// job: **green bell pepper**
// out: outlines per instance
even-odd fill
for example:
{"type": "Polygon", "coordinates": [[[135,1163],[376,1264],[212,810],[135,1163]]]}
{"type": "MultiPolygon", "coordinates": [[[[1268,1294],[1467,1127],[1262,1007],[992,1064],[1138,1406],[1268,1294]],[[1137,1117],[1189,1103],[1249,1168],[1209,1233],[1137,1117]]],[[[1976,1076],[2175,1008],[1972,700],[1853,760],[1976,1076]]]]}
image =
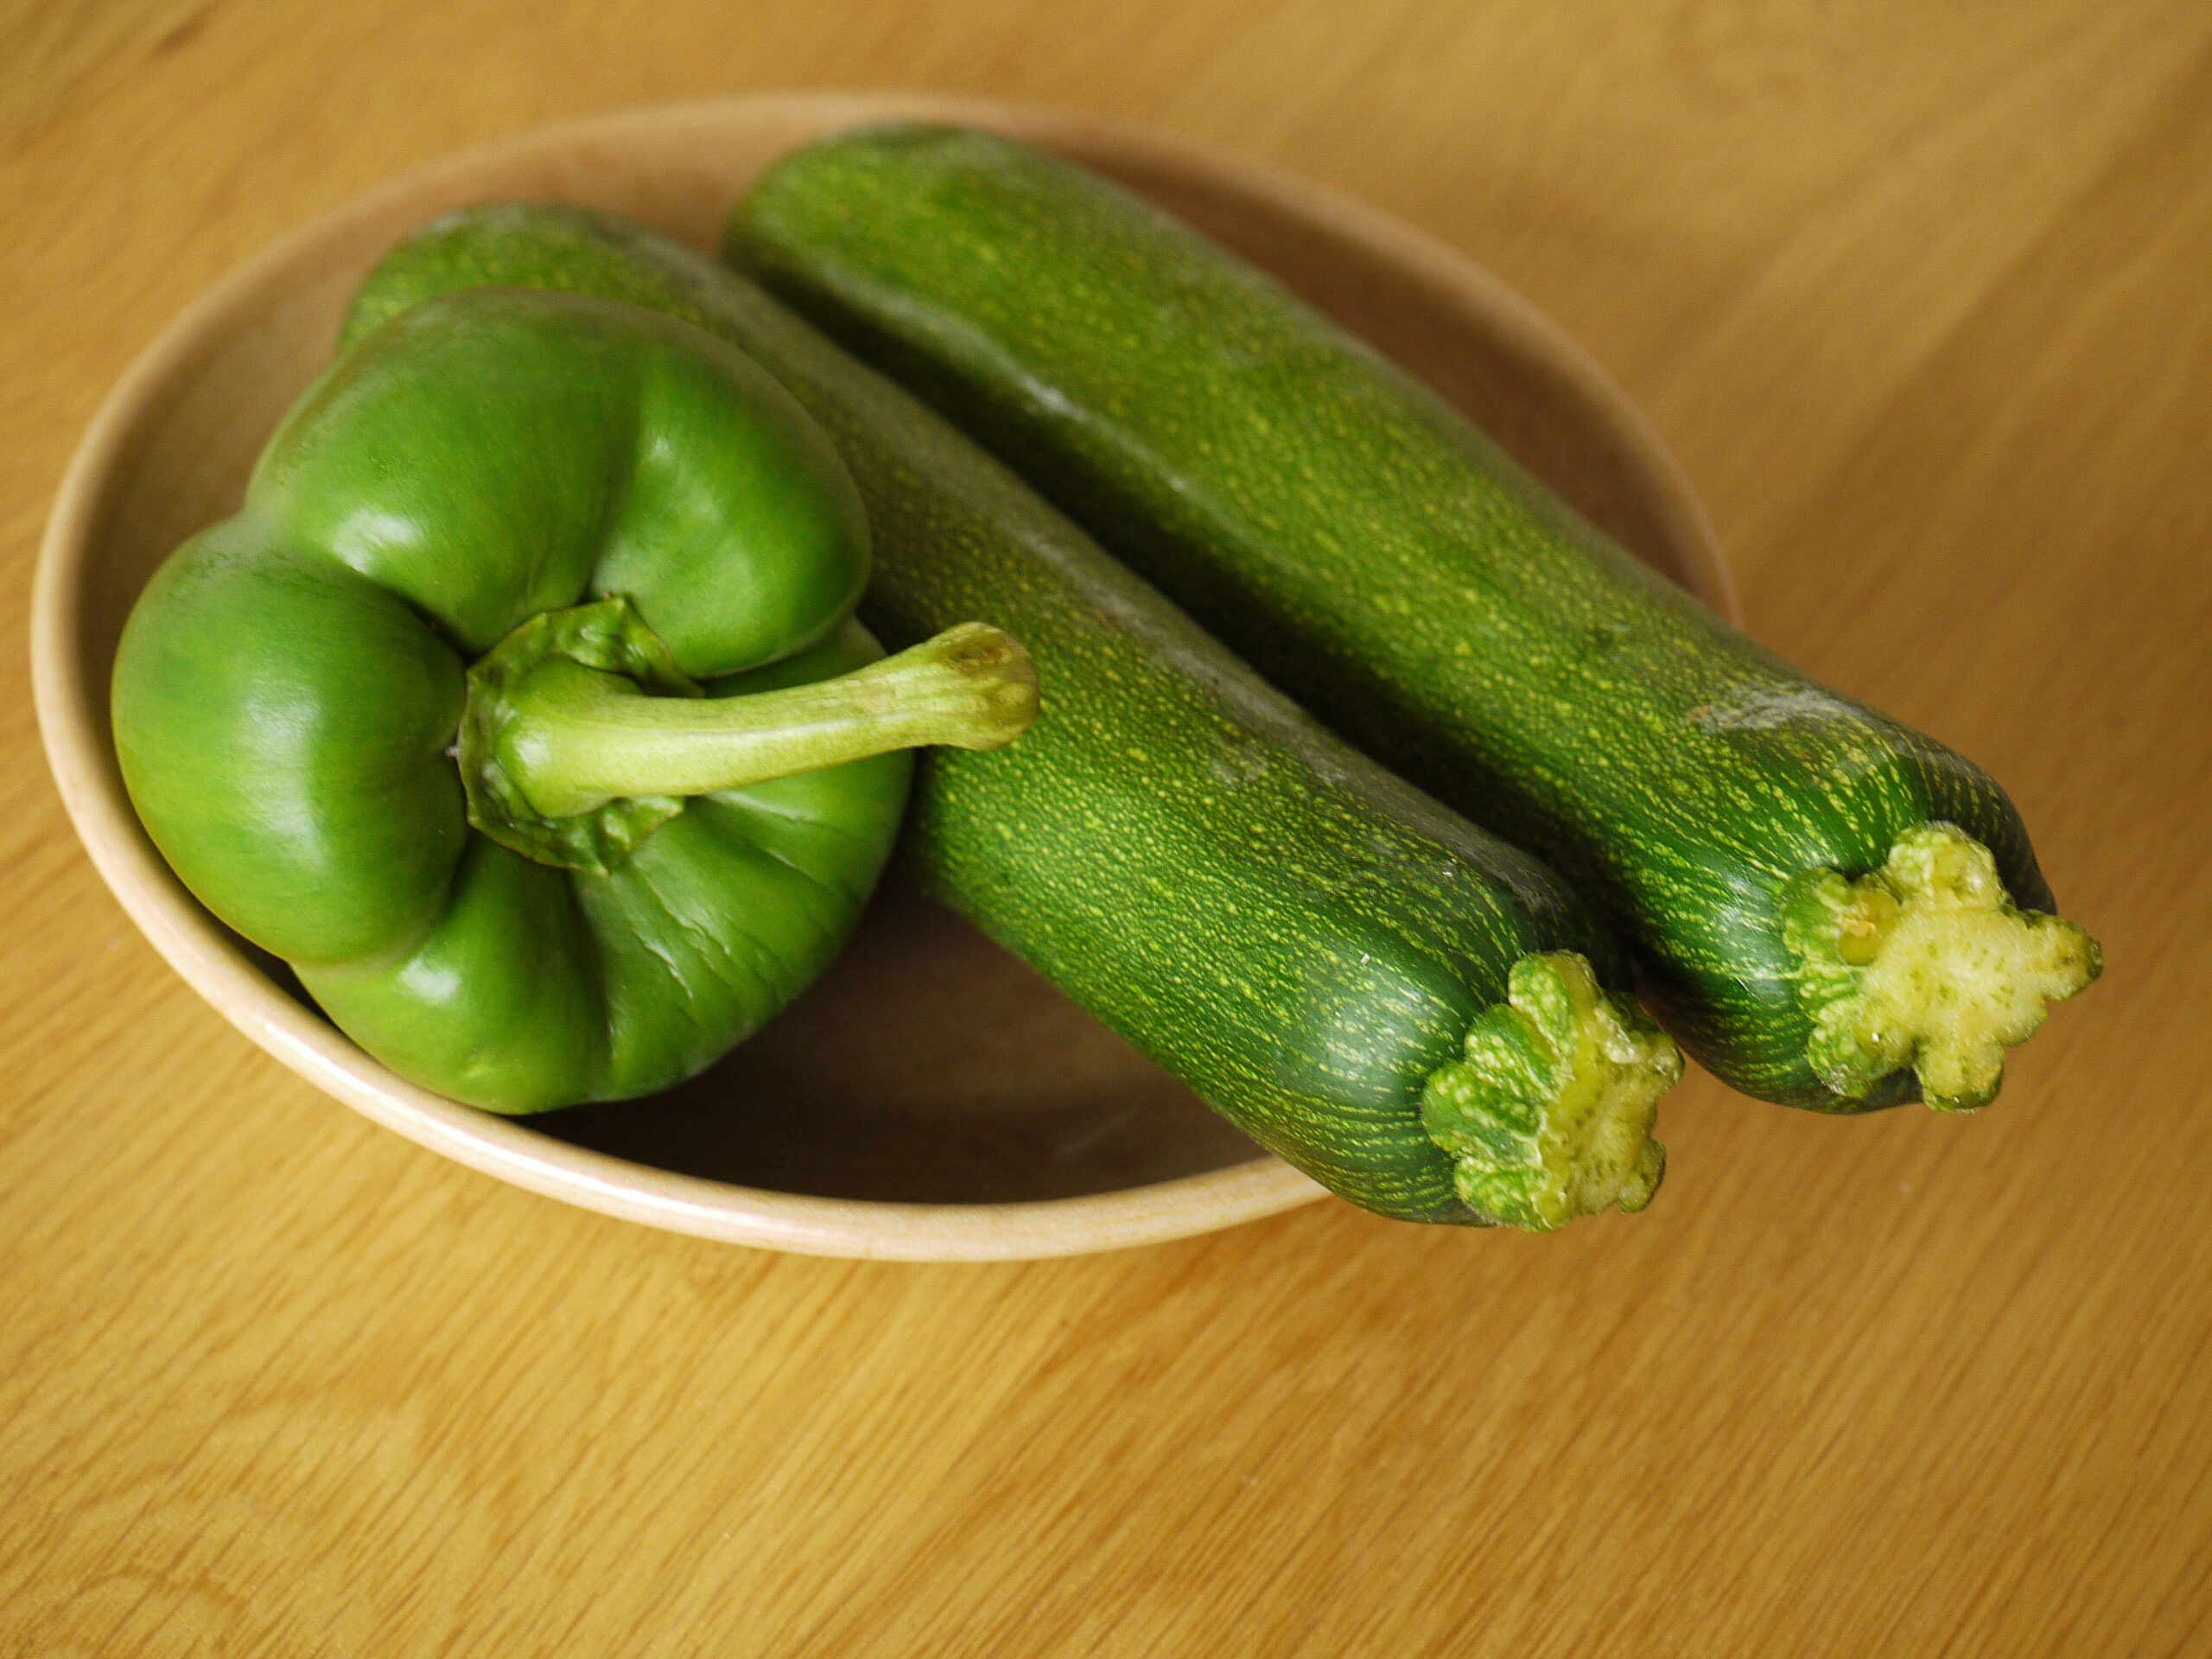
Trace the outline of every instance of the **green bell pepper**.
{"type": "Polygon", "coordinates": [[[1034,671],[1004,634],[970,624],[887,660],[851,614],[868,577],[868,531],[858,496],[830,442],[783,389],[737,350],[686,324],[603,300],[486,289],[425,302],[346,351],[287,416],[257,463],[241,512],[188,541],[156,573],[125,626],[113,680],[112,721],[124,782],[153,842],[188,887],[221,921],[283,960],[337,1025],[395,1072],[461,1101],[508,1113],[650,1093],[697,1072],[791,1002],[842,947],[888,857],[903,809],[914,744],[994,748],[1017,736],[1036,710],[1034,671]]]}

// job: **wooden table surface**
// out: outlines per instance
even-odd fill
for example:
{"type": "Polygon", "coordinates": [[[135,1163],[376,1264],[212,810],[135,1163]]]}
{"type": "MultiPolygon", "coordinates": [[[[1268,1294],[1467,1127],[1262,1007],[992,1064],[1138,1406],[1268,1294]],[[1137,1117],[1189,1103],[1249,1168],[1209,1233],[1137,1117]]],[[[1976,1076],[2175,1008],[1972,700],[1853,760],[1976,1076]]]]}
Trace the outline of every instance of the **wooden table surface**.
{"type": "Polygon", "coordinates": [[[665,0],[652,8],[499,0],[18,0],[0,7],[0,557],[12,601],[0,842],[0,1651],[29,1655],[2156,1655],[2212,1653],[2212,1103],[2202,1078],[2212,867],[2212,11],[2197,0],[1874,0],[1825,7],[1704,0],[1113,0],[1090,9],[1011,0],[665,0]],[[1500,272],[1588,346],[1649,413],[1708,503],[1763,640],[1983,761],[2018,799],[2067,909],[2103,939],[2107,977],[2017,1054],[2003,1098],[1978,1116],[1827,1120],[1748,1102],[1695,1075],[1663,1109],[1671,1179],[1651,1210],[1542,1237],[1414,1229],[1327,1203],[1194,1241],[1041,1264],[904,1267],[780,1256],[671,1236],[569,1209],[440,1160],[315,1093],[223,1023],[143,943],[78,849],[39,753],[21,626],[40,526],[73,444],[124,366],[195,294],[269,242],[399,171],[563,118],[673,98],[810,86],[931,89],[1094,111],[1316,177],[1398,214],[1500,272]]]}

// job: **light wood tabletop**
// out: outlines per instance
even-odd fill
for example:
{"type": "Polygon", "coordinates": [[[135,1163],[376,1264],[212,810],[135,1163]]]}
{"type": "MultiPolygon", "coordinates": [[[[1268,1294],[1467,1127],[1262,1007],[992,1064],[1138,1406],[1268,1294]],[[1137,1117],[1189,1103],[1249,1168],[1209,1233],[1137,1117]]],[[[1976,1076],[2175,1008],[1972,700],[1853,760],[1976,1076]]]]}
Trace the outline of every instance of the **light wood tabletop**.
{"type": "Polygon", "coordinates": [[[15,607],[0,790],[0,1653],[33,1655],[2207,1655],[2212,1649],[2212,1101],[2199,1072],[2212,980],[2212,9],[2184,0],[1752,5],[1736,0],[1109,0],[600,4],[22,0],[0,9],[0,558],[15,607]],[[1187,1241],[1044,1262],[905,1266],[779,1255],[652,1230],[508,1187],[378,1128],[288,1072],[207,1007],[144,943],[80,851],[41,757],[22,626],[41,524],[74,444],[109,388],[168,321],[241,260],[391,176],[556,120],[671,99],[803,86],[933,90],[1101,115],[1319,181],[1398,217],[1501,275],[1580,340],[1644,410],[1707,505],[1759,639],[1987,766],[2020,804],[2064,909],[2102,940],[2106,977],[2015,1054],[2002,1097],[1981,1114],[1828,1119],[1749,1102],[1696,1073],[1662,1107],[1670,1176],[1650,1209],[1541,1236],[1407,1226],[1330,1201],[1187,1241]]]}

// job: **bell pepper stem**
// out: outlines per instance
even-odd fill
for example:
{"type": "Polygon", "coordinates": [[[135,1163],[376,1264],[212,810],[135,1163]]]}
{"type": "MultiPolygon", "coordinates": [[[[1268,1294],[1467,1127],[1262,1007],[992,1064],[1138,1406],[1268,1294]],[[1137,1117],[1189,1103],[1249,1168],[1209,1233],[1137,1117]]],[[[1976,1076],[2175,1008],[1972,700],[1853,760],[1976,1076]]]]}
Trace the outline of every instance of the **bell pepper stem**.
{"type": "Polygon", "coordinates": [[[456,751],[472,824],[487,836],[539,862],[606,874],[620,866],[645,836],[682,810],[683,800],[931,744],[988,751],[1012,743],[1032,722],[1039,707],[1036,671],[1023,646],[998,629],[981,623],[962,623],[906,651],[837,677],[733,696],[705,697],[625,598],[616,596],[526,621],[471,669],[456,751]]]}
{"type": "Polygon", "coordinates": [[[624,797],[699,795],[829,767],[903,748],[942,745],[982,751],[1005,747],[1026,730],[1038,707],[1035,671],[1021,645],[994,626],[961,624],[900,653],[839,677],[771,691],[718,699],[649,696],[629,678],[556,658],[546,660],[509,691],[514,713],[500,742],[501,758],[530,805],[548,817],[575,817],[624,797]]]}

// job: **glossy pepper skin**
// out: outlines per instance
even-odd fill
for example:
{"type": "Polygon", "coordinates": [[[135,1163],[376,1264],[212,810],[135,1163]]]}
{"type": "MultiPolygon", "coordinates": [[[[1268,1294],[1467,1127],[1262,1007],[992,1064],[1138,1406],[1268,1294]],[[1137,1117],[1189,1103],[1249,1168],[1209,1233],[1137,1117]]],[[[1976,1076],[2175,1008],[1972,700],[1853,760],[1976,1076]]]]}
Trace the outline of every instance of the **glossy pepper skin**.
{"type": "Polygon", "coordinates": [[[867,524],[849,478],[810,419],[749,359],[683,323],[575,296],[487,289],[420,306],[346,352],[294,408],[262,455],[240,513],[188,542],[156,575],[126,626],[114,677],[113,721],[125,783],[156,845],[194,894],[241,935],[286,960],[335,1023],[395,1071],[454,1098],[507,1113],[650,1093],[700,1071],[790,1002],[842,945],[892,849],[911,770],[904,750],[661,804],[648,830],[603,874],[537,861],[471,826],[454,754],[467,669],[522,624],[617,594],[709,699],[825,679],[881,656],[850,614],[868,576],[867,524]]]}

